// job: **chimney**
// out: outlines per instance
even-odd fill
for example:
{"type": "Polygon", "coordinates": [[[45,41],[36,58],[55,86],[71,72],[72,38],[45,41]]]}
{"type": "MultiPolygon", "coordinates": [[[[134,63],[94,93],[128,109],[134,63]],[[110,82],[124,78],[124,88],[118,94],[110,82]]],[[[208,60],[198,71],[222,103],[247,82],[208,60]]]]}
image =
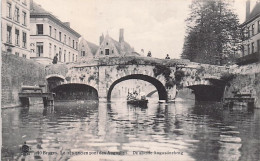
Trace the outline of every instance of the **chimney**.
{"type": "Polygon", "coordinates": [[[30,11],[33,11],[34,9],[34,7],[33,2],[34,4],[33,0],[30,0],[30,11]]]}
{"type": "Polygon", "coordinates": [[[100,41],[99,45],[101,45],[104,39],[104,36],[102,32],[102,35],[100,37],[100,41]]]}
{"type": "Polygon", "coordinates": [[[250,0],[247,0],[246,3],[246,21],[249,17],[250,13],[250,0]]]}
{"type": "Polygon", "coordinates": [[[120,29],[119,38],[119,42],[121,42],[119,43],[124,42],[124,29],[120,29]]]}
{"type": "Polygon", "coordinates": [[[70,27],[70,22],[64,22],[65,25],[69,27],[70,27]]]}

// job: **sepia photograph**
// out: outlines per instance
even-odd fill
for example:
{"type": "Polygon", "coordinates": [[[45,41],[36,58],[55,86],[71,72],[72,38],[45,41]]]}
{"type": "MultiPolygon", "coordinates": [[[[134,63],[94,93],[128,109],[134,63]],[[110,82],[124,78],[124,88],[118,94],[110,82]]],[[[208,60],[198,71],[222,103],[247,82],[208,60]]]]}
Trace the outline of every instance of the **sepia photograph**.
{"type": "Polygon", "coordinates": [[[6,161],[175,161],[260,161],[260,0],[1,0],[1,141],[1,160],[6,161]]]}

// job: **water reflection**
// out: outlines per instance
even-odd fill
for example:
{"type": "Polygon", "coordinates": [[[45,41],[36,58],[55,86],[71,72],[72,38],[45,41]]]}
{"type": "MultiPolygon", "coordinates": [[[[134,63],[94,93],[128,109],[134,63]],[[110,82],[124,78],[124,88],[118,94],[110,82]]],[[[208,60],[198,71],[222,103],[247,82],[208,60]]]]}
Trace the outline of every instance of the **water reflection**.
{"type": "MultiPolygon", "coordinates": [[[[126,160],[125,155],[129,156],[131,160],[145,160],[172,159],[172,156],[177,160],[260,160],[259,152],[260,148],[260,109],[249,111],[245,108],[223,109],[221,104],[206,103],[202,104],[195,104],[192,102],[177,102],[174,104],[160,104],[150,101],[147,108],[142,108],[129,105],[123,101],[115,101],[110,103],[104,102],[96,102],[89,101],[85,102],[64,102],[56,103],[54,108],[49,107],[45,108],[41,105],[33,106],[29,108],[20,108],[6,109],[2,110],[3,132],[2,160],[80,160],[86,160],[86,155],[74,155],[75,152],[87,152],[102,151],[123,152],[123,156],[99,155],[94,156],[102,160],[126,160]],[[133,156],[133,151],[145,151],[158,152],[158,154],[133,156]],[[24,142],[30,147],[30,155],[23,155],[20,149],[24,142]],[[42,151],[49,152],[48,155],[43,155],[42,151]],[[164,155],[160,155],[160,152],[168,152],[164,155]],[[176,153],[174,156],[167,153],[176,153]]],[[[91,159],[90,155],[87,159],[91,159]]]]}

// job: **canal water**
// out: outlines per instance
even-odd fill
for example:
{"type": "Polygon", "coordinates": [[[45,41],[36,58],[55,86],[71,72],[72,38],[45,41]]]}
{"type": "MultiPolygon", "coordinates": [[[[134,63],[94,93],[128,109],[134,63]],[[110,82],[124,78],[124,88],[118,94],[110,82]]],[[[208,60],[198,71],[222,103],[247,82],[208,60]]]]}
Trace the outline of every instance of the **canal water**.
{"type": "Polygon", "coordinates": [[[220,104],[214,103],[204,103],[202,104],[187,100],[169,104],[158,104],[156,100],[150,100],[147,107],[136,107],[129,105],[123,100],[117,100],[110,103],[89,101],[89,102],[80,101],[76,102],[57,102],[54,108],[49,107],[44,109],[42,104],[30,106],[30,108],[11,108],[2,110],[2,160],[94,160],[172,160],[182,160],[186,161],[193,160],[207,160],[211,161],[216,160],[241,160],[249,161],[260,160],[260,109],[256,109],[249,111],[244,107],[236,106],[232,109],[225,109],[220,104]],[[28,146],[28,152],[24,147],[28,146]]]}

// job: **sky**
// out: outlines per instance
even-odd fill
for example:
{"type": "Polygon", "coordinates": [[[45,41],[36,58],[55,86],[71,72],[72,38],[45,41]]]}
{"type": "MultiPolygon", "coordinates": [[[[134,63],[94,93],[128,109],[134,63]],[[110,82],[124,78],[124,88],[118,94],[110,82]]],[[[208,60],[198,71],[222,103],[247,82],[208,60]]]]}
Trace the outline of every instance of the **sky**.
{"type": "MultiPolygon", "coordinates": [[[[108,34],[114,39],[118,41],[119,37],[119,29],[124,28],[124,39],[134,48],[137,53],[144,49],[145,56],[150,50],[153,57],[164,58],[168,53],[171,58],[180,58],[184,41],[186,27],[185,20],[188,16],[189,12],[189,6],[192,0],[33,0],[42,6],[46,10],[50,12],[64,22],[70,22],[71,27],[80,34],[87,40],[96,44],[99,45],[99,36],[103,33],[104,35],[108,34]]],[[[238,14],[238,15],[241,24],[245,19],[245,0],[235,0],[234,5],[234,12],[238,14]]],[[[255,2],[251,0],[251,10],[255,2]]]]}

